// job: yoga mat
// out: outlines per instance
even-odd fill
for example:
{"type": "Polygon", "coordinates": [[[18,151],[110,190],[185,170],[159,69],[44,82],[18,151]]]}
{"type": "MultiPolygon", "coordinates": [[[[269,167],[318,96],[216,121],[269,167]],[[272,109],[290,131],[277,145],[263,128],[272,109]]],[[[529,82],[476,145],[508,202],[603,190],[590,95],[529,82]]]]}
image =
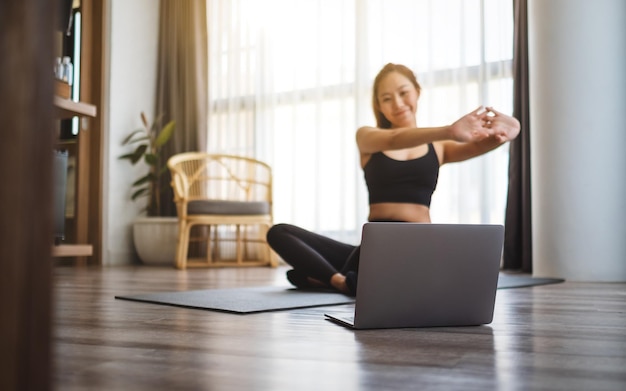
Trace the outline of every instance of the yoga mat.
{"type": "MultiPolygon", "coordinates": [[[[181,307],[216,311],[240,314],[246,314],[293,309],[354,303],[354,298],[330,291],[300,290],[282,286],[264,286],[258,287],[200,290],[176,292],[163,292],[114,296],[118,299],[181,307]]],[[[505,289],[525,287],[563,282],[561,279],[541,278],[534,278],[528,275],[513,275],[500,273],[498,283],[498,289],[505,289]]]]}
{"type": "Polygon", "coordinates": [[[189,308],[244,314],[302,308],[347,304],[354,302],[354,298],[338,293],[319,290],[300,290],[283,286],[263,286],[261,287],[253,287],[188,291],[178,292],[165,292],[118,296],[114,296],[119,299],[177,306],[189,308]]]}
{"type": "Polygon", "coordinates": [[[564,281],[563,279],[547,278],[535,278],[530,275],[526,274],[512,274],[500,273],[498,280],[498,289],[507,289],[516,288],[527,287],[550,284],[560,283],[564,281]]]}

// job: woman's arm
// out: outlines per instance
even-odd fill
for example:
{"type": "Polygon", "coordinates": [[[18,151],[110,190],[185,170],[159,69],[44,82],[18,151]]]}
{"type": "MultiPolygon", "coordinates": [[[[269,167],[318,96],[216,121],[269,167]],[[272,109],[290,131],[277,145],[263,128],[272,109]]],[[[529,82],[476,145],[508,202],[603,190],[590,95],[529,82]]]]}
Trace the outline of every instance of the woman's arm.
{"type": "Polygon", "coordinates": [[[491,135],[494,132],[486,126],[487,116],[488,112],[481,107],[462,117],[450,126],[421,128],[406,128],[382,129],[371,127],[363,127],[358,129],[356,136],[358,148],[361,154],[370,154],[381,151],[409,148],[437,141],[448,140],[453,140],[461,142],[471,142],[481,140],[491,135]]]}
{"type": "Polygon", "coordinates": [[[490,107],[486,109],[489,113],[486,125],[491,131],[491,135],[485,139],[469,142],[465,142],[445,141],[441,143],[443,151],[441,158],[441,164],[462,161],[484,154],[496,148],[506,142],[516,138],[520,130],[520,125],[518,120],[512,117],[499,112],[490,107]]]}
{"type": "Polygon", "coordinates": [[[382,129],[371,127],[362,127],[357,130],[356,139],[358,148],[361,153],[372,154],[380,151],[395,150],[414,147],[420,145],[436,141],[447,139],[448,127],[408,128],[382,129]]]}

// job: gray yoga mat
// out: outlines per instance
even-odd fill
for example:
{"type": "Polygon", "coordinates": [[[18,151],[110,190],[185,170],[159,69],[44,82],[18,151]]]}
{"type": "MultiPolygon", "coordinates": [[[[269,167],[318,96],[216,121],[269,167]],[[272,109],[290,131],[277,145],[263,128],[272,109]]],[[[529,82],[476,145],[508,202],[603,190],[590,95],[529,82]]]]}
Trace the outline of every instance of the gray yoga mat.
{"type": "MultiPolygon", "coordinates": [[[[114,296],[119,299],[189,308],[244,314],[323,306],[328,306],[353,303],[355,299],[332,291],[299,290],[283,286],[262,286],[260,287],[253,287],[222,289],[199,290],[176,292],[162,292],[114,296]]],[[[498,283],[498,289],[518,288],[562,282],[562,279],[540,278],[534,278],[528,275],[515,275],[500,273],[498,283]]]]}
{"type": "Polygon", "coordinates": [[[535,278],[530,275],[526,274],[514,274],[500,273],[498,280],[498,289],[505,289],[527,287],[542,285],[560,283],[565,281],[563,279],[549,278],[535,278]]]}
{"type": "Polygon", "coordinates": [[[184,307],[189,308],[244,314],[293,309],[354,303],[354,298],[336,292],[317,290],[300,290],[283,286],[262,286],[239,288],[202,290],[175,292],[164,292],[130,295],[114,296],[118,299],[128,300],[184,307]]]}

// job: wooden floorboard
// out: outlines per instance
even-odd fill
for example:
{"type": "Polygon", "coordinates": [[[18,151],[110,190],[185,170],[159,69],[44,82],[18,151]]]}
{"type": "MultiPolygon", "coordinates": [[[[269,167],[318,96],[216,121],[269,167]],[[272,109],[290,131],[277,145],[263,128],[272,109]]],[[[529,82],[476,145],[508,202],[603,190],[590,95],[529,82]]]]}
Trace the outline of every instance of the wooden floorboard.
{"type": "MultiPolygon", "coordinates": [[[[494,322],[487,326],[473,327],[352,331],[324,320],[325,307],[242,315],[116,300],[113,296],[123,294],[285,284],[284,268],[249,268],[180,270],[152,267],[58,267],[54,268],[54,383],[59,390],[427,390],[626,390],[626,284],[565,282],[558,284],[498,291],[494,322]]],[[[353,304],[331,307],[351,311],[353,304]]]]}

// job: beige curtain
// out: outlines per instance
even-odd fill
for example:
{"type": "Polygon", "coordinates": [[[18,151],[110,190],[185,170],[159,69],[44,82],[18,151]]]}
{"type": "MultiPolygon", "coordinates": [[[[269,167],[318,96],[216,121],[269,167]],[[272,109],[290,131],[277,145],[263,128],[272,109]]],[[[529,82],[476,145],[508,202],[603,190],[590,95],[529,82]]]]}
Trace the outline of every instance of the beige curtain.
{"type": "MultiPolygon", "coordinates": [[[[161,158],[166,160],[174,154],[191,151],[202,151],[206,149],[207,122],[207,85],[208,69],[206,7],[206,0],[161,0],[160,7],[157,95],[155,113],[163,115],[162,120],[166,123],[170,120],[176,120],[176,130],[172,140],[164,148],[161,158]]],[[[160,216],[175,216],[175,207],[172,201],[173,197],[169,183],[169,175],[163,175],[161,185],[163,189],[160,216]]]]}
{"type": "Polygon", "coordinates": [[[528,55],[528,27],[527,0],[514,0],[514,109],[513,114],[521,123],[521,133],[510,145],[509,182],[505,221],[505,239],[503,257],[503,269],[520,270],[527,273],[532,273],[532,223],[530,163],[530,129],[528,55]]]}

